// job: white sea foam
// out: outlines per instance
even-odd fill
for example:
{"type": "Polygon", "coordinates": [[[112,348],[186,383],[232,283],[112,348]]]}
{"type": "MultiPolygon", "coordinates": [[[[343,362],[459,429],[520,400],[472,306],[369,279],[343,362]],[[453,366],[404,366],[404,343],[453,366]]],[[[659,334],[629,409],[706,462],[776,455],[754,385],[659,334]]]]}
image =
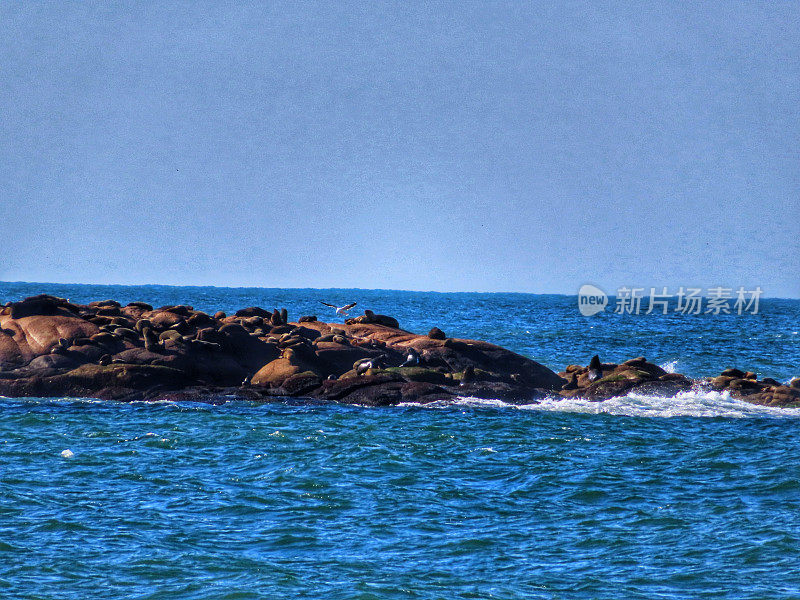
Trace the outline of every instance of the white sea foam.
{"type": "Polygon", "coordinates": [[[800,417],[800,409],[759,406],[733,398],[726,392],[692,390],[669,397],[632,393],[600,402],[593,402],[583,399],[548,400],[538,404],[525,405],[519,408],[530,410],[553,411],[645,417],[707,417],[742,418],[757,417],[796,418],[800,417]]]}
{"type": "Polygon", "coordinates": [[[662,364],[659,366],[663,369],[668,373],[676,373],[677,369],[678,359],[674,359],[676,360],[669,361],[662,364]]]}
{"type": "Polygon", "coordinates": [[[786,418],[800,418],[800,409],[759,406],[733,398],[726,392],[692,390],[669,397],[633,393],[603,401],[593,401],[577,398],[560,399],[556,398],[544,400],[538,403],[515,405],[498,400],[490,400],[471,397],[461,397],[454,401],[440,402],[422,405],[408,403],[404,406],[423,406],[427,408],[441,408],[451,406],[479,408],[504,408],[518,410],[550,412],[559,412],[657,418],[682,417],[695,417],[748,418],[763,417],[786,418]]]}

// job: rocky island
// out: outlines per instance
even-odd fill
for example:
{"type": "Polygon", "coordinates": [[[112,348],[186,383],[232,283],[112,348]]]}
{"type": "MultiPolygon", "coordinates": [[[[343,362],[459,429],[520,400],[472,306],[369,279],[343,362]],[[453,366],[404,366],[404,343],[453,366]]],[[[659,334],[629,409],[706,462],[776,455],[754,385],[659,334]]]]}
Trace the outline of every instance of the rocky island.
{"type": "Polygon", "coordinates": [[[292,397],[376,406],[413,402],[426,403],[466,396],[529,403],[545,398],[580,397],[598,401],[633,392],[670,396],[697,387],[729,391],[732,396],[753,403],[774,406],[800,406],[800,379],[788,385],[731,367],[712,379],[696,380],[667,371],[639,356],[620,364],[603,362],[595,355],[587,366],[570,365],[560,374],[528,358],[488,342],[451,338],[434,326],[426,336],[404,331],[394,318],[369,312],[340,324],[320,322],[315,316],[304,316],[290,322],[286,309],[269,311],[259,307],[244,308],[229,316],[221,311],[212,315],[185,305],[154,307],[141,301],[123,305],[113,299],[80,304],[50,295],[40,295],[6,303],[0,311],[0,395],[15,397],[91,397],[119,400],[199,400],[213,402],[235,397],[258,400],[292,397]]]}

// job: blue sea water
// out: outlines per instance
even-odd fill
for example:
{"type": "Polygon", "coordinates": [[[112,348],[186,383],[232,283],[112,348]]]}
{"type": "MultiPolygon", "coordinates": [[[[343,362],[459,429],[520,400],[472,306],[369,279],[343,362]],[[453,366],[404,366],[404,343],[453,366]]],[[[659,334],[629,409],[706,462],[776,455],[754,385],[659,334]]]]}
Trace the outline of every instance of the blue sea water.
{"type": "MultiPolygon", "coordinates": [[[[720,394],[695,392],[668,399],[633,395],[597,404],[575,400],[514,407],[495,401],[462,400],[459,404],[375,409],[327,404],[230,402],[224,405],[123,403],[37,398],[0,400],[0,598],[62,599],[111,598],[249,599],[254,598],[397,599],[624,598],[800,598],[800,410],[750,406],[720,394]]],[[[406,329],[423,333],[435,324],[451,335],[498,342],[558,370],[599,353],[604,360],[621,360],[639,355],[689,375],[707,376],[734,365],[785,381],[800,374],[800,300],[763,300],[758,315],[579,315],[575,297],[510,294],[445,294],[352,290],[286,290],[1,284],[0,301],[46,292],[81,301],[110,298],[165,304],[188,303],[205,310],[231,310],[245,306],[288,307],[291,316],[314,314],[330,318],[318,301],[349,302],[397,317],[406,329]]]]}

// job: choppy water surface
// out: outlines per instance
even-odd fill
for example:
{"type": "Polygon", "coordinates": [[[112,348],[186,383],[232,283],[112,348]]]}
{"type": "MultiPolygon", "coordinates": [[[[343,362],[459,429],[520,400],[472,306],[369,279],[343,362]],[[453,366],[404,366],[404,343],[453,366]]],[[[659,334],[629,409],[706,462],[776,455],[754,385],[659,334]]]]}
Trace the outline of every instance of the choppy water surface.
{"type": "Polygon", "coordinates": [[[745,418],[659,418],[474,405],[428,408],[365,409],[332,405],[129,405],[80,401],[2,400],[0,431],[0,597],[73,598],[688,598],[797,598],[800,592],[797,563],[800,540],[800,466],[797,413],[770,414],[756,408],[745,418]]]}
{"type": "MultiPolygon", "coordinates": [[[[633,395],[598,404],[577,400],[512,407],[499,402],[465,399],[458,405],[372,409],[324,404],[129,404],[63,399],[0,399],[0,598],[134,598],[239,599],[262,598],[503,598],[738,598],[800,598],[800,411],[755,407],[715,393],[689,393],[667,399],[633,395]]],[[[688,374],[707,375],[731,365],[754,366],[783,380],[799,373],[797,331],[800,301],[773,301],[764,314],[727,322],[700,317],[688,324],[679,318],[580,318],[571,298],[510,295],[456,295],[298,290],[258,291],[181,288],[105,288],[0,284],[3,300],[47,290],[80,301],[109,297],[158,303],[187,302],[208,310],[249,305],[287,306],[292,314],[316,312],[320,297],[337,302],[361,293],[367,306],[397,316],[409,330],[424,331],[437,324],[450,334],[492,339],[555,367],[586,360],[596,351],[613,361],[641,354],[688,374]]]]}

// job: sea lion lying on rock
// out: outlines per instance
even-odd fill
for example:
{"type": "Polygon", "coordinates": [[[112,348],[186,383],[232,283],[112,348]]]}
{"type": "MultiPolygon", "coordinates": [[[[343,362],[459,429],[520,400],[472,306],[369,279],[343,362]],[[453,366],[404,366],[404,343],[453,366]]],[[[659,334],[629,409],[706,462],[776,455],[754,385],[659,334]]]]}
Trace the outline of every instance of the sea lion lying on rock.
{"type": "MultiPolygon", "coordinates": [[[[588,366],[570,365],[560,375],[530,359],[485,341],[448,338],[437,328],[422,336],[400,329],[396,319],[367,310],[363,316],[334,325],[306,317],[301,323],[290,322],[286,309],[267,310],[252,306],[229,317],[218,311],[213,317],[188,305],[171,305],[153,309],[148,303],[130,303],[124,307],[112,299],[80,305],[54,296],[41,295],[6,304],[0,312],[0,395],[88,396],[128,400],[172,397],[181,390],[181,399],[194,395],[219,399],[230,386],[239,395],[245,380],[248,399],[295,396],[371,405],[389,405],[407,401],[424,402],[469,396],[527,403],[543,396],[582,397],[600,400],[632,391],[670,395],[690,388],[694,383],[682,375],[669,373],[640,357],[620,363],[603,363],[596,355],[588,366]]],[[[705,384],[747,401],[776,406],[800,406],[800,379],[784,386],[772,378],[757,379],[755,373],[731,369],[705,384]]]]}
{"type": "Polygon", "coordinates": [[[559,394],[566,397],[582,397],[594,400],[602,400],[626,394],[632,391],[667,396],[691,389],[692,381],[682,375],[668,373],[659,366],[648,362],[643,356],[631,359],[621,364],[609,363],[602,363],[596,354],[586,368],[571,364],[561,375],[566,381],[559,394]]]}
{"type": "Polygon", "coordinates": [[[784,385],[771,378],[766,378],[759,382],[755,373],[742,371],[738,369],[732,368],[723,371],[720,375],[709,380],[712,389],[720,391],[727,391],[731,396],[751,403],[769,406],[790,407],[800,407],[800,379],[794,379],[788,385],[784,385]]]}

